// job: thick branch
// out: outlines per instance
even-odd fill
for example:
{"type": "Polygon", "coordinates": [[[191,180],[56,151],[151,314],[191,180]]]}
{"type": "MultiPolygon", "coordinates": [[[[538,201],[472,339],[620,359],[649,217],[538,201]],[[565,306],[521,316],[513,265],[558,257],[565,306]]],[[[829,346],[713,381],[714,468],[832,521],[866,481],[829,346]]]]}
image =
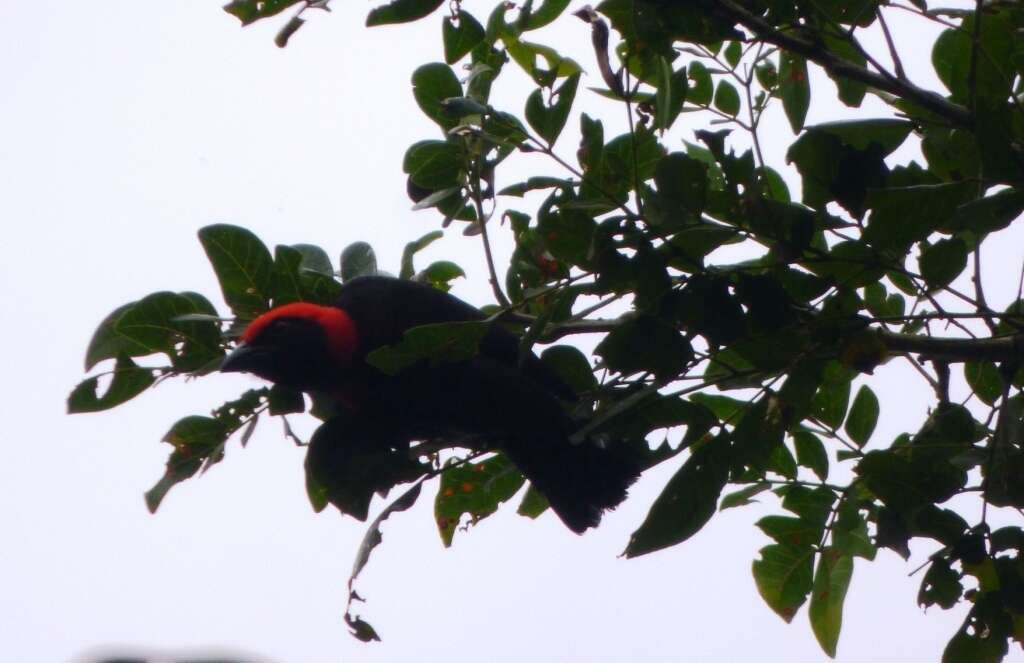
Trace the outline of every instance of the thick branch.
{"type": "Polygon", "coordinates": [[[915,353],[931,359],[954,363],[980,360],[1003,361],[1015,359],[1024,354],[1024,335],[1017,334],[1010,336],[995,338],[968,339],[958,338],[940,338],[924,336],[900,334],[883,330],[877,330],[879,337],[891,353],[915,353]]]}
{"type": "Polygon", "coordinates": [[[839,58],[818,43],[781,31],[732,0],[703,0],[704,5],[748,29],[760,39],[802,56],[821,66],[831,74],[852,79],[908,100],[948,120],[957,126],[970,127],[973,123],[973,117],[967,109],[951,102],[931,91],[916,86],[909,82],[890,75],[879,74],[839,58]]]}

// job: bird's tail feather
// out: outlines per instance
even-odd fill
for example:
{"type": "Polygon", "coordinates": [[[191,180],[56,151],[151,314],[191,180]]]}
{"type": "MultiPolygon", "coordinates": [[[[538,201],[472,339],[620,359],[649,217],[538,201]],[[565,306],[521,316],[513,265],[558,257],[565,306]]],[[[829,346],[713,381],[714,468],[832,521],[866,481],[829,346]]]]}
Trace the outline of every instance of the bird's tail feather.
{"type": "Polygon", "coordinates": [[[633,448],[623,443],[613,443],[603,446],[589,440],[574,445],[566,438],[535,441],[505,446],[504,451],[537,490],[545,496],[553,510],[570,529],[578,534],[598,525],[605,510],[613,509],[627,497],[627,488],[637,479],[642,468],[641,460],[633,448]]]}

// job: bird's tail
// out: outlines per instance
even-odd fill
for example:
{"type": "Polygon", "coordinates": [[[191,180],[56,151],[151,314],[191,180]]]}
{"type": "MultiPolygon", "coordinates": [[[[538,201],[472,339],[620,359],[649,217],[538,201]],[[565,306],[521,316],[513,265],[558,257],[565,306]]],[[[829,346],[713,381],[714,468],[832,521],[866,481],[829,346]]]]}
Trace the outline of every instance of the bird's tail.
{"type": "Polygon", "coordinates": [[[613,509],[627,497],[627,489],[638,477],[642,469],[640,454],[628,444],[614,442],[604,445],[587,439],[575,445],[566,438],[555,439],[540,439],[525,443],[506,445],[503,450],[535,488],[545,496],[553,510],[570,529],[578,534],[598,525],[605,510],[613,509]]]}

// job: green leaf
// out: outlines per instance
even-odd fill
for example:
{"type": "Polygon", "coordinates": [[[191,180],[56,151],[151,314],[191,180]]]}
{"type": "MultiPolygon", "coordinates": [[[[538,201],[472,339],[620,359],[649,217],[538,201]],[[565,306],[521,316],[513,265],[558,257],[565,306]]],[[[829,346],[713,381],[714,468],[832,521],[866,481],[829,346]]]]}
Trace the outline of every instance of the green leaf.
{"type": "Polygon", "coordinates": [[[458,146],[450,142],[435,140],[425,140],[413,144],[406,152],[403,163],[403,170],[410,176],[414,183],[430,191],[439,190],[459,184],[460,176],[462,172],[462,155],[458,146]]]}
{"type": "Polygon", "coordinates": [[[152,370],[139,367],[126,356],[121,356],[113,369],[113,376],[109,386],[103,396],[98,396],[99,378],[95,377],[88,378],[77,386],[70,395],[67,402],[68,414],[101,411],[115,407],[129,400],[154,384],[155,378],[152,370]]]}
{"type": "Polygon", "coordinates": [[[787,622],[791,621],[799,608],[806,600],[812,585],[814,549],[810,546],[792,546],[780,544],[774,544],[761,548],[759,558],[753,562],[752,571],[758,591],[769,607],[787,622]]]}
{"type": "Polygon", "coordinates": [[[951,226],[954,213],[961,204],[973,198],[976,184],[968,182],[957,182],[946,184],[883,188],[870,191],[867,196],[867,203],[872,211],[863,238],[877,248],[890,250],[903,255],[914,242],[924,240],[937,230],[951,226]]]}
{"type": "Polygon", "coordinates": [[[621,174],[616,174],[620,186],[631,188],[653,177],[658,163],[666,154],[666,149],[650,130],[640,126],[632,133],[623,134],[613,139],[604,147],[603,154],[606,164],[612,163],[617,168],[621,168],[621,174]]]}
{"type": "Polygon", "coordinates": [[[278,244],[274,253],[274,276],[272,296],[274,306],[299,301],[306,301],[322,304],[329,304],[334,301],[339,285],[334,279],[333,268],[327,255],[321,248],[307,245],[283,246],[278,244]]]}
{"type": "Polygon", "coordinates": [[[635,557],[681,543],[697,533],[715,513],[719,497],[728,479],[730,445],[728,435],[721,435],[698,447],[670,480],[653,504],[645,520],[632,535],[625,551],[626,557],[635,557]]]}
{"type": "Polygon", "coordinates": [[[132,340],[121,335],[116,332],[116,323],[124,313],[134,306],[136,302],[132,302],[119,307],[109,314],[99,325],[93,335],[86,352],[85,363],[85,370],[90,371],[98,363],[106,359],[115,358],[124,353],[130,353],[134,349],[136,355],[149,353],[146,348],[139,348],[132,340]]]}
{"type": "MultiPolygon", "coordinates": [[[[845,34],[841,37],[833,35],[831,31],[825,30],[822,34],[826,48],[843,60],[857,67],[863,68],[867,67],[867,61],[862,51],[857,48],[845,34]]],[[[864,99],[867,89],[867,85],[842,74],[830,75],[838,89],[838,97],[846,106],[859,107],[864,99]]]]}
{"type": "Polygon", "coordinates": [[[792,434],[796,451],[798,464],[811,470],[823,481],[828,480],[829,462],[827,452],[820,439],[812,433],[804,431],[798,431],[792,434]]]}
{"type": "Polygon", "coordinates": [[[671,128],[681,111],[687,95],[688,85],[688,77],[686,68],[674,71],[669,60],[662,56],[658,57],[658,69],[657,92],[655,98],[655,118],[654,127],[663,131],[671,128]]]}
{"type": "Polygon", "coordinates": [[[572,346],[562,345],[555,345],[544,350],[541,355],[541,360],[553,369],[558,376],[578,393],[583,393],[593,390],[598,384],[589,360],[580,350],[572,346]]]}
{"type": "Polygon", "coordinates": [[[826,547],[820,555],[814,578],[811,599],[809,607],[809,616],[812,628],[821,647],[831,657],[835,657],[839,634],[841,629],[843,605],[853,571],[853,561],[851,557],[842,554],[833,547],[826,547]]]}
{"type": "Polygon", "coordinates": [[[449,547],[463,515],[468,513],[474,523],[494,513],[500,504],[510,499],[523,486],[524,478],[504,455],[498,455],[478,463],[468,463],[447,468],[443,471],[434,507],[435,518],[444,546],[449,547]]]}
{"type": "Polygon", "coordinates": [[[692,214],[699,215],[705,206],[708,183],[708,169],[706,164],[681,152],[674,152],[662,158],[657,164],[654,175],[659,194],[670,201],[679,205],[692,214]]]}
{"type": "Polygon", "coordinates": [[[960,600],[964,590],[963,586],[960,580],[960,574],[953,570],[947,561],[941,558],[937,558],[932,561],[927,572],[922,580],[918,596],[918,604],[925,608],[934,605],[938,605],[944,609],[949,609],[955,606],[960,600]]]}
{"type": "Polygon", "coordinates": [[[813,404],[816,418],[832,429],[838,430],[845,419],[849,402],[851,387],[850,380],[842,380],[834,382],[827,382],[820,387],[814,398],[813,404]]]}
{"type": "Polygon", "coordinates": [[[804,519],[778,515],[768,515],[757,521],[756,526],[777,543],[796,548],[816,546],[823,536],[823,524],[810,523],[804,519]]]}
{"type": "Polygon", "coordinates": [[[810,89],[806,61],[802,57],[783,51],[780,56],[779,87],[785,113],[794,133],[799,134],[803,127],[810,101],[810,89]]]}
{"type": "Polygon", "coordinates": [[[367,355],[366,362],[388,375],[394,375],[417,362],[428,360],[433,364],[448,363],[468,360],[478,353],[479,345],[489,328],[490,323],[486,321],[466,321],[468,322],[438,323],[418,326],[406,331],[401,341],[396,345],[377,348],[367,355]]]}
{"type": "Polygon", "coordinates": [[[210,417],[193,415],[182,418],[175,423],[164,437],[163,441],[173,446],[174,450],[168,459],[164,475],[145,495],[147,506],[150,511],[155,513],[168,491],[175,485],[191,477],[203,466],[204,462],[217,462],[223,454],[223,446],[232,431],[223,421],[210,417]]]}
{"type": "Polygon", "coordinates": [[[564,128],[576,94],[580,78],[580,74],[574,74],[566,79],[553,94],[553,103],[549,105],[544,100],[545,92],[544,88],[538,88],[530,95],[526,102],[525,115],[529,124],[549,145],[553,145],[564,128]]]}
{"type": "Polygon", "coordinates": [[[739,63],[742,57],[743,47],[741,43],[737,41],[731,41],[724,51],[724,56],[730,67],[734,69],[739,63]]]}
{"type": "Polygon", "coordinates": [[[423,65],[416,69],[412,75],[413,94],[422,112],[445,130],[449,130],[458,124],[459,119],[446,111],[444,104],[445,100],[463,96],[463,89],[451,67],[443,63],[432,63],[423,65]]]}
{"type": "Polygon", "coordinates": [[[798,485],[786,485],[779,489],[784,496],[782,506],[787,510],[798,515],[801,519],[814,524],[819,528],[824,527],[832,511],[836,498],[835,494],[829,487],[821,486],[812,489],[806,486],[797,484],[798,485]]]}
{"type": "Polygon", "coordinates": [[[532,519],[536,519],[549,508],[548,500],[534,486],[530,485],[527,490],[517,510],[517,514],[532,519]]]}
{"type": "Polygon", "coordinates": [[[986,361],[965,362],[963,369],[966,381],[977,396],[988,405],[994,405],[1002,395],[1003,389],[1003,382],[998,369],[993,362],[986,361]]]}
{"type": "Polygon", "coordinates": [[[551,85],[556,78],[578,75],[583,71],[580,65],[570,58],[560,55],[554,48],[541,44],[509,38],[505,40],[507,51],[512,58],[539,86],[546,87],[551,85]],[[537,61],[538,56],[547,64],[547,70],[537,65],[537,61]]]}
{"type": "Polygon", "coordinates": [[[964,203],[957,207],[949,225],[951,230],[968,230],[979,236],[1005,228],[1024,212],[1024,192],[1016,188],[1011,188],[1000,191],[992,195],[964,203]]]}
{"type": "Polygon", "coordinates": [[[707,407],[720,421],[734,421],[739,413],[746,409],[748,405],[748,401],[732,398],[724,395],[703,393],[697,393],[689,397],[691,401],[707,407]]]}
{"type": "Polygon", "coordinates": [[[376,255],[371,245],[362,241],[350,243],[342,252],[340,262],[340,272],[342,281],[347,282],[356,277],[366,275],[373,275],[378,273],[376,255]]]}
{"type": "Polygon", "coordinates": [[[300,271],[313,273],[333,278],[334,274],[334,270],[330,258],[325,250],[318,246],[310,244],[295,244],[290,247],[299,252],[302,257],[300,265],[300,271]]]}
{"type": "Polygon", "coordinates": [[[197,293],[185,293],[158,292],[150,295],[124,309],[111,328],[113,333],[120,341],[123,354],[130,356],[142,356],[157,353],[164,353],[169,357],[176,368],[183,371],[197,371],[223,355],[220,345],[219,324],[212,320],[187,321],[178,319],[189,314],[215,315],[216,311],[206,299],[197,293]]]}
{"type": "Polygon", "coordinates": [[[879,414],[879,402],[873,391],[866,385],[862,385],[856,395],[844,428],[852,440],[860,446],[864,445],[870,438],[876,426],[879,414]]]}
{"type": "Polygon", "coordinates": [[[735,87],[730,83],[724,79],[718,81],[714,97],[714,104],[717,109],[728,115],[735,117],[739,113],[741,105],[739,94],[735,87]]]}
{"type": "Polygon", "coordinates": [[[947,238],[923,247],[919,260],[921,274],[931,290],[939,289],[949,284],[966,268],[969,250],[965,242],[959,238],[947,238]]]}
{"type": "Polygon", "coordinates": [[[747,505],[757,501],[751,498],[772,488],[770,483],[755,483],[735,492],[729,494],[722,498],[719,507],[720,511],[747,505]]]}
{"type": "Polygon", "coordinates": [[[942,655],[941,663],[1001,663],[1007,653],[1008,648],[1006,638],[997,636],[979,628],[979,632],[970,633],[965,629],[960,629],[949,642],[942,655]]]}
{"type": "Polygon", "coordinates": [[[689,63],[688,70],[688,77],[690,82],[687,96],[687,100],[695,105],[702,106],[710,105],[714,91],[713,81],[710,74],[705,66],[699,60],[694,60],[689,63]]]}
{"type": "Polygon", "coordinates": [[[443,237],[443,232],[438,230],[430,232],[411,242],[407,243],[404,249],[401,262],[400,278],[405,279],[410,279],[415,275],[414,258],[415,254],[424,249],[435,241],[443,237]]]}
{"type": "Polygon", "coordinates": [[[450,282],[457,278],[465,277],[466,275],[463,269],[455,263],[450,261],[434,261],[415,278],[431,284],[434,287],[446,291],[450,289],[450,282]]]}
{"type": "Polygon", "coordinates": [[[375,435],[371,425],[343,412],[323,423],[314,433],[308,445],[305,466],[308,485],[315,487],[314,495],[319,502],[325,501],[333,505],[342,513],[363,521],[368,517],[371,500],[375,494],[385,495],[397,485],[416,480],[428,472],[430,468],[408,453],[408,449],[394,448],[375,435]]]}
{"type": "Polygon", "coordinates": [[[223,10],[241,20],[243,26],[248,25],[258,20],[275,15],[296,4],[302,0],[234,0],[223,6],[223,10]]]}
{"type": "Polygon", "coordinates": [[[467,54],[475,47],[484,40],[485,30],[475,17],[460,8],[455,20],[450,16],[444,17],[442,25],[442,34],[444,46],[446,64],[454,64],[467,54]]]}
{"type": "Polygon", "coordinates": [[[267,247],[250,230],[227,224],[216,224],[199,229],[198,237],[217,276],[226,304],[240,317],[251,319],[266,311],[269,305],[273,275],[273,260],[267,247]]]}
{"type": "Polygon", "coordinates": [[[874,559],[877,553],[877,549],[868,530],[866,521],[860,510],[857,500],[846,497],[841,502],[839,506],[836,519],[833,523],[832,534],[832,544],[841,554],[852,557],[859,556],[870,561],[874,559]]]}
{"type": "Polygon", "coordinates": [[[595,353],[601,356],[609,369],[625,374],[649,371],[662,378],[672,377],[680,372],[694,357],[692,346],[679,331],[659,318],[645,316],[632,319],[618,325],[595,349],[595,353]]]}
{"type": "Polygon", "coordinates": [[[913,127],[906,121],[890,119],[837,122],[808,127],[804,134],[787,151],[787,161],[795,163],[801,175],[804,187],[803,200],[810,207],[821,208],[831,201],[836,201],[857,218],[861,218],[866,210],[869,190],[886,186],[889,171],[884,159],[904,141],[913,127]]]}
{"type": "Polygon", "coordinates": [[[888,506],[901,511],[908,511],[947,500],[963,488],[967,480],[966,471],[933,454],[918,453],[914,454],[906,446],[889,450],[868,452],[860,461],[855,470],[870,490],[888,506]]]}
{"type": "Polygon", "coordinates": [[[960,29],[949,29],[941,33],[934,43],[932,49],[932,64],[938,77],[952,94],[955,101],[964,102],[968,99],[968,82],[970,75],[971,51],[972,47],[970,33],[960,29]]]}
{"type": "Polygon", "coordinates": [[[370,11],[366,20],[366,27],[372,27],[381,25],[394,24],[415,21],[428,15],[438,8],[444,0],[393,0],[387,4],[377,7],[370,11]]]}
{"type": "Polygon", "coordinates": [[[542,0],[541,6],[535,10],[531,9],[529,12],[525,12],[525,17],[521,17],[520,24],[524,31],[536,30],[549,24],[559,17],[568,6],[570,0],[542,0]]]}

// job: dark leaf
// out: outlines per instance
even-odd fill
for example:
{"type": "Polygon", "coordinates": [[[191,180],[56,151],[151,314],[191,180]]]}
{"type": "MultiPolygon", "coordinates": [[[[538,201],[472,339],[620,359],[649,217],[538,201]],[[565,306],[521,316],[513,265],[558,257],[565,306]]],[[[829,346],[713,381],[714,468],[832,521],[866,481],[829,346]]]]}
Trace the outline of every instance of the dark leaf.
{"type": "Polygon", "coordinates": [[[729,82],[723,79],[718,81],[714,97],[714,104],[717,109],[728,115],[735,117],[740,112],[740,99],[739,94],[734,86],[729,82]]]}
{"type": "Polygon", "coordinates": [[[806,600],[812,586],[814,548],[810,546],[792,546],[780,544],[773,544],[760,549],[760,558],[753,562],[752,571],[759,592],[769,607],[787,622],[791,621],[800,607],[806,600]]]}
{"type": "Polygon", "coordinates": [[[525,116],[530,125],[549,145],[553,145],[564,127],[573,103],[579,83],[580,75],[576,74],[566,79],[553,94],[553,103],[549,104],[544,101],[545,90],[541,88],[536,89],[529,97],[526,103],[525,116]]]}
{"type": "Polygon", "coordinates": [[[798,464],[811,470],[823,481],[827,480],[829,469],[829,462],[826,450],[820,439],[812,433],[804,431],[799,431],[792,434],[796,451],[798,464]]]}
{"type": "Polygon", "coordinates": [[[485,32],[483,26],[470,14],[464,10],[460,9],[455,20],[450,15],[443,18],[442,31],[446,64],[454,64],[467,54],[485,38],[485,32]]]}
{"type": "Polygon", "coordinates": [[[119,357],[113,371],[113,377],[105,393],[101,396],[97,394],[99,381],[97,377],[88,378],[77,386],[70,395],[67,402],[68,413],[97,412],[115,407],[133,398],[152,385],[155,381],[153,370],[139,367],[127,356],[119,357]]]}
{"type": "Polygon", "coordinates": [[[403,169],[411,178],[414,183],[431,191],[438,190],[458,185],[463,168],[461,154],[458,146],[447,141],[427,140],[413,144],[406,152],[403,163],[403,169]]]}
{"type": "Polygon", "coordinates": [[[719,511],[747,505],[757,501],[751,498],[761,493],[771,489],[771,483],[754,483],[740,490],[729,494],[722,498],[719,507],[719,511]]]}
{"type": "Polygon", "coordinates": [[[251,319],[266,311],[269,306],[273,273],[273,260],[267,247],[249,230],[234,225],[218,224],[199,229],[199,238],[217,276],[226,303],[238,316],[251,319]]]}
{"type": "Polygon", "coordinates": [[[672,478],[652,506],[644,522],[632,535],[624,554],[628,557],[635,557],[681,543],[697,533],[708,521],[715,512],[720,494],[728,479],[730,444],[728,436],[723,434],[706,442],[697,448],[672,478]]]}
{"type": "Polygon", "coordinates": [[[578,393],[589,392],[597,386],[597,381],[590,363],[586,356],[577,348],[565,345],[556,345],[545,349],[541,355],[541,359],[552,368],[561,379],[578,393]]]}
{"type": "Polygon", "coordinates": [[[963,368],[966,381],[978,398],[988,405],[994,405],[1003,393],[1003,382],[998,370],[994,363],[986,361],[966,362],[963,368]]]}
{"type": "Polygon", "coordinates": [[[356,277],[366,275],[373,275],[378,273],[376,255],[371,245],[362,241],[350,243],[343,251],[340,260],[340,273],[342,281],[346,282],[356,277]]]}
{"type": "Polygon", "coordinates": [[[382,25],[409,22],[417,20],[430,14],[442,4],[444,0],[393,0],[387,4],[377,7],[370,11],[366,20],[366,27],[372,27],[382,25]]]}
{"type": "Polygon", "coordinates": [[[400,278],[405,279],[410,279],[414,276],[416,272],[413,261],[415,254],[424,249],[437,240],[443,237],[443,232],[439,230],[435,230],[424,235],[418,239],[411,242],[407,243],[403,251],[401,265],[400,278]]]}
{"type": "Polygon", "coordinates": [[[240,20],[244,26],[261,19],[273,16],[296,4],[302,0],[232,0],[227,4],[222,9],[240,20]]]}
{"type": "Polygon", "coordinates": [[[629,320],[617,326],[595,349],[610,369],[625,374],[648,371],[665,378],[676,375],[694,359],[693,350],[689,342],[674,328],[658,318],[645,316],[629,320]]]}
{"type": "Polygon", "coordinates": [[[879,414],[879,402],[873,391],[866,385],[862,385],[855,398],[845,425],[845,431],[856,444],[863,446],[868,441],[876,426],[879,414]]]}
{"type": "Polygon", "coordinates": [[[799,134],[803,128],[810,101],[810,89],[806,61],[801,57],[785,51],[780,54],[780,67],[778,80],[785,113],[792,129],[794,134],[799,134]]]}
{"type": "Polygon", "coordinates": [[[936,243],[924,246],[919,259],[921,274],[931,290],[939,289],[951,283],[967,266],[968,248],[965,242],[959,238],[940,239],[936,243]]]}
{"type": "MultiPolygon", "coordinates": [[[[458,124],[458,118],[446,111],[444,102],[448,99],[462,97],[463,93],[462,87],[451,67],[443,63],[429,63],[421,66],[415,70],[412,76],[413,91],[416,101],[423,113],[444,129],[449,130],[458,124]]],[[[406,168],[407,173],[412,173],[406,168]]]]}
{"type": "Polygon", "coordinates": [[[530,484],[517,510],[518,514],[531,519],[534,519],[538,517],[549,508],[549,503],[542,493],[530,484]]]}
{"type": "Polygon", "coordinates": [[[835,657],[839,634],[841,629],[843,605],[853,571],[853,559],[833,547],[825,547],[820,554],[817,567],[814,576],[811,599],[809,607],[809,616],[812,628],[821,647],[831,657],[835,657]]]}

